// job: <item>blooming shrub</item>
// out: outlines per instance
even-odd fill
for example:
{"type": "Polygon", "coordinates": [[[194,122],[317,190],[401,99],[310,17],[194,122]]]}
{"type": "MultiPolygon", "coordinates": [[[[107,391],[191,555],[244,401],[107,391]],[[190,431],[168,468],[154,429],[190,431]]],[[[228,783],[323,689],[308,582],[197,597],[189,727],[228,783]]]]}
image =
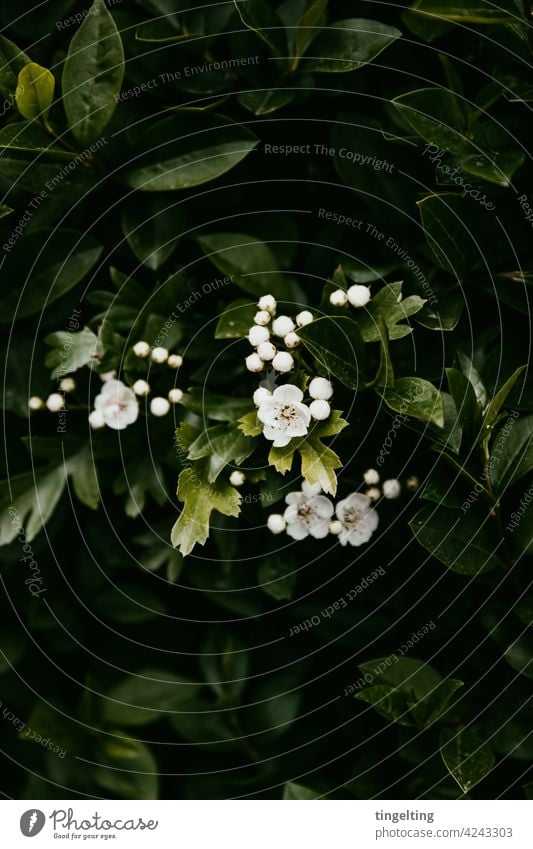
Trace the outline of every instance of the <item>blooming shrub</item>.
{"type": "Polygon", "coordinates": [[[0,557],[3,593],[0,635],[2,791],[15,798],[461,798],[531,797],[532,549],[533,392],[528,367],[530,345],[531,167],[527,134],[531,100],[529,3],[419,1],[405,5],[354,0],[232,0],[215,4],[159,0],[29,3],[3,0],[0,42],[0,152],[5,451],[0,513],[0,557]]]}

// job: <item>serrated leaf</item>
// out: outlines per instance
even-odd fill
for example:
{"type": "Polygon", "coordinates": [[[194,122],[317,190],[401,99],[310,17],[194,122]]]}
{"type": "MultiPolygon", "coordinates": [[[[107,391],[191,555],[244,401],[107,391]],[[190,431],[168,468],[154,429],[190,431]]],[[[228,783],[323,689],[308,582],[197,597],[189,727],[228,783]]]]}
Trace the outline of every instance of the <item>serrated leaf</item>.
{"type": "Polygon", "coordinates": [[[189,448],[189,459],[196,460],[207,457],[207,479],[209,483],[213,483],[224,469],[232,462],[239,465],[255,450],[255,442],[247,436],[233,424],[223,424],[206,429],[200,434],[189,448]]]}
{"type": "Polygon", "coordinates": [[[45,365],[52,370],[50,377],[54,379],[74,372],[93,361],[94,356],[99,353],[99,338],[86,326],[82,331],[75,333],[60,331],[47,335],[43,341],[53,349],[46,354],[45,365]]]}
{"type": "Polygon", "coordinates": [[[402,282],[387,284],[378,292],[374,295],[365,309],[358,314],[357,321],[361,335],[364,342],[377,342],[381,340],[379,325],[381,319],[385,322],[390,340],[392,341],[403,338],[413,332],[411,326],[399,323],[422,310],[426,301],[417,295],[412,295],[402,300],[402,282]]]}
{"type": "Polygon", "coordinates": [[[211,484],[201,476],[196,466],[191,466],[180,473],[177,493],[178,497],[183,503],[183,509],[172,530],[171,539],[173,545],[179,549],[184,557],[192,551],[196,544],[204,545],[209,535],[209,524],[211,513],[215,510],[226,516],[239,516],[241,496],[237,490],[224,481],[211,484]]]}

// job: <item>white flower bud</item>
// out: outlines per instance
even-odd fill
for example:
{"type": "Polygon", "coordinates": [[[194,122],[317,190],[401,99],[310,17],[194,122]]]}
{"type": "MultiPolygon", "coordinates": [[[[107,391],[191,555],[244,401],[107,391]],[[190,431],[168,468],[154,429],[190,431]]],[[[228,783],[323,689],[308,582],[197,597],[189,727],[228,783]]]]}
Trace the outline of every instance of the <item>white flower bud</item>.
{"type": "Polygon", "coordinates": [[[243,485],[246,479],[245,475],[242,471],[234,470],[230,475],[229,480],[230,484],[236,487],[239,487],[243,485]]]}
{"type": "Polygon", "coordinates": [[[92,429],[100,429],[105,427],[106,423],[104,418],[102,414],[99,410],[93,410],[89,416],[89,423],[92,429]]]}
{"type": "Polygon", "coordinates": [[[271,315],[268,311],[264,310],[260,310],[255,314],[254,318],[254,322],[256,325],[263,326],[268,325],[271,319],[271,315]]]}
{"type": "Polygon", "coordinates": [[[405,482],[405,486],[407,490],[412,492],[417,490],[420,484],[419,479],[415,476],[410,476],[405,482]]]}
{"type": "Polygon", "coordinates": [[[104,373],[102,373],[98,376],[100,376],[100,380],[104,383],[111,381],[116,379],[117,374],[115,370],[104,373]]]}
{"type": "Polygon", "coordinates": [[[276,355],[277,351],[276,347],[270,342],[266,341],[261,344],[257,347],[257,352],[260,358],[264,361],[269,361],[273,360],[276,355]]]}
{"type": "Polygon", "coordinates": [[[142,379],[138,379],[138,380],[134,382],[133,387],[132,387],[135,394],[141,396],[147,396],[150,392],[150,386],[146,381],[142,379]]]}
{"type": "Polygon", "coordinates": [[[264,295],[259,299],[258,304],[259,310],[268,312],[273,315],[275,313],[277,305],[276,299],[271,295],[264,295]]]}
{"type": "Polygon", "coordinates": [[[382,488],[384,497],[388,499],[395,499],[399,497],[401,493],[401,486],[400,482],[396,479],[390,479],[383,482],[382,488]]]}
{"type": "Polygon", "coordinates": [[[260,372],[263,368],[264,364],[261,358],[257,353],[253,353],[248,356],[245,361],[247,369],[252,372],[260,372]]]}
{"type": "Polygon", "coordinates": [[[267,521],[267,526],[270,531],[274,534],[279,534],[284,531],[286,527],[286,523],[284,517],[280,514],[270,514],[267,521]]]}
{"type": "Polygon", "coordinates": [[[59,388],[64,392],[69,393],[75,391],[76,387],[76,383],[72,377],[66,377],[61,380],[59,384],[59,388]]]}
{"type": "Polygon", "coordinates": [[[293,321],[290,317],[285,315],[281,315],[273,321],[272,327],[272,331],[277,337],[284,338],[288,334],[295,330],[295,325],[293,321]]]}
{"type": "Polygon", "coordinates": [[[337,536],[341,533],[343,529],[343,525],[341,521],[337,520],[330,521],[329,530],[330,533],[337,536]]]}
{"type": "Polygon", "coordinates": [[[308,390],[311,397],[318,400],[329,400],[333,394],[333,387],[331,383],[327,378],[316,377],[310,381],[308,390]]]}
{"type": "Polygon", "coordinates": [[[366,484],[370,485],[374,485],[379,482],[380,478],[378,471],[374,469],[367,469],[364,473],[363,477],[366,484]]]}
{"type": "Polygon", "coordinates": [[[260,387],[253,393],[253,401],[255,406],[259,407],[267,398],[271,397],[272,393],[264,387],[260,387]]]}
{"type": "Polygon", "coordinates": [[[168,357],[167,364],[170,367],[176,369],[182,365],[183,361],[183,357],[177,354],[173,354],[168,357]]]}
{"type": "Polygon", "coordinates": [[[329,300],[332,305],[337,307],[341,307],[345,306],[348,302],[348,296],[346,292],[342,289],[338,289],[330,294],[329,300]]]}
{"type": "Polygon", "coordinates": [[[308,310],[304,310],[297,314],[296,318],[296,322],[299,327],[303,327],[313,322],[314,318],[313,314],[308,310]]]}
{"type": "Polygon", "coordinates": [[[136,356],[141,358],[145,358],[149,356],[150,352],[150,345],[145,341],[138,341],[133,347],[133,351],[136,356]]]}
{"type": "Polygon", "coordinates": [[[287,348],[292,349],[297,347],[300,343],[300,338],[296,332],[291,332],[284,337],[284,342],[287,348]]]}
{"type": "Polygon", "coordinates": [[[150,411],[154,416],[159,417],[165,416],[169,412],[170,406],[169,402],[166,398],[160,397],[156,397],[151,400],[150,406],[150,411]]]}
{"type": "Polygon", "coordinates": [[[351,305],[358,308],[364,307],[371,299],[371,294],[370,290],[367,286],[355,284],[350,287],[347,293],[348,299],[351,305]]]}
{"type": "Polygon", "coordinates": [[[312,418],[319,421],[326,420],[329,416],[331,412],[330,404],[326,400],[318,399],[311,402],[309,409],[311,413],[312,418]]]}
{"type": "Polygon", "coordinates": [[[248,336],[248,340],[253,347],[256,347],[263,343],[268,341],[270,336],[269,330],[265,326],[261,326],[256,324],[249,331],[248,336]]]}
{"type": "Polygon", "coordinates": [[[178,388],[174,388],[169,391],[168,396],[168,400],[173,404],[180,403],[182,399],[184,394],[182,390],[178,388]]]}
{"type": "Polygon", "coordinates": [[[45,403],[43,399],[37,396],[31,396],[28,402],[28,406],[30,410],[35,411],[43,409],[45,407],[45,403]]]}
{"type": "Polygon", "coordinates": [[[294,366],[294,361],[292,355],[287,352],[278,352],[272,361],[272,365],[275,370],[281,373],[285,373],[290,371],[294,366]]]}
{"type": "Polygon", "coordinates": [[[46,399],[46,405],[47,409],[51,412],[58,412],[64,408],[64,398],[61,394],[57,393],[53,393],[46,399]]]}
{"type": "Polygon", "coordinates": [[[163,347],[156,347],[152,349],[151,356],[151,360],[155,363],[161,364],[166,362],[168,359],[169,353],[167,349],[163,347]]]}
{"type": "Polygon", "coordinates": [[[377,487],[371,487],[364,493],[370,500],[374,502],[380,499],[381,495],[381,490],[377,487]]]}

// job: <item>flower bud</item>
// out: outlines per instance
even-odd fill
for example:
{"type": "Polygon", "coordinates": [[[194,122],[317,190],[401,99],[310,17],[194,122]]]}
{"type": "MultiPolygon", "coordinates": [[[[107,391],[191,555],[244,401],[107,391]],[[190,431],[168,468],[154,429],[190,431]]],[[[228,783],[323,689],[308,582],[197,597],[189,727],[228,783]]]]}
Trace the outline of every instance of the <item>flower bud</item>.
{"type": "Polygon", "coordinates": [[[272,331],[277,337],[284,338],[288,334],[295,330],[295,325],[292,319],[289,316],[283,315],[276,318],[273,322],[272,327],[272,331]]]}
{"type": "Polygon", "coordinates": [[[313,419],[320,421],[326,420],[329,417],[331,410],[329,403],[325,400],[319,399],[313,401],[309,406],[310,413],[313,419]]]}
{"type": "Polygon", "coordinates": [[[299,327],[303,327],[313,322],[314,318],[313,314],[308,310],[304,310],[297,314],[296,318],[296,322],[299,327]]]}
{"type": "Polygon", "coordinates": [[[292,349],[297,347],[300,343],[300,338],[296,332],[289,332],[284,338],[284,342],[287,348],[292,349]]]}
{"type": "Polygon", "coordinates": [[[253,393],[253,401],[255,406],[259,407],[267,398],[271,397],[272,393],[264,387],[260,387],[253,393]]]}
{"type": "Polygon", "coordinates": [[[365,495],[373,502],[378,501],[381,496],[381,490],[377,487],[371,487],[365,491],[365,495]]]}
{"type": "Polygon", "coordinates": [[[395,499],[399,497],[401,493],[401,486],[400,482],[396,479],[391,479],[384,481],[382,486],[383,490],[383,494],[386,499],[395,499]]]}
{"type": "Polygon", "coordinates": [[[141,396],[147,396],[150,392],[150,387],[148,383],[142,379],[138,379],[140,380],[135,381],[132,388],[135,394],[141,396]]]}
{"type": "Polygon", "coordinates": [[[273,360],[276,355],[277,351],[276,347],[272,343],[268,341],[259,345],[257,349],[257,353],[263,361],[269,361],[273,360]]]}
{"type": "Polygon", "coordinates": [[[333,394],[333,387],[331,383],[328,379],[320,377],[316,377],[310,381],[308,390],[311,397],[318,400],[329,400],[333,394]]]}
{"type": "Polygon", "coordinates": [[[330,522],[329,528],[329,532],[334,535],[338,535],[342,532],[343,528],[342,522],[338,520],[334,520],[330,522]]]}
{"type": "Polygon", "coordinates": [[[357,284],[352,286],[348,289],[347,296],[351,305],[357,308],[364,307],[370,301],[371,297],[370,289],[366,286],[357,284]]]}
{"type": "Polygon", "coordinates": [[[178,388],[174,388],[169,391],[168,396],[168,400],[173,404],[180,403],[182,399],[184,394],[182,390],[178,388]]]}
{"type": "Polygon", "coordinates": [[[269,330],[265,326],[261,326],[256,324],[250,328],[248,335],[248,340],[253,347],[256,347],[263,343],[268,341],[270,336],[269,330]]]}
{"type": "Polygon", "coordinates": [[[159,417],[165,416],[169,412],[170,406],[169,402],[166,398],[160,397],[156,397],[151,400],[150,406],[150,411],[154,416],[159,417]]]}
{"type": "Polygon", "coordinates": [[[170,367],[176,369],[182,365],[183,361],[183,357],[177,354],[173,354],[168,357],[167,364],[170,367]]]}
{"type": "Polygon", "coordinates": [[[366,484],[370,485],[374,485],[379,483],[380,477],[378,471],[374,469],[367,469],[364,473],[363,477],[366,484]]]}
{"type": "Polygon", "coordinates": [[[268,311],[264,310],[260,310],[255,314],[254,318],[254,322],[256,325],[263,326],[268,325],[271,319],[271,315],[268,311]]]}
{"type": "Polygon", "coordinates": [[[338,289],[331,293],[329,299],[330,303],[334,306],[339,307],[345,306],[348,302],[348,297],[346,292],[342,289],[338,289]]]}
{"type": "Polygon", "coordinates": [[[49,395],[46,401],[46,405],[47,409],[51,412],[58,412],[64,408],[64,398],[61,394],[57,393],[53,393],[49,395]]]}
{"type": "Polygon", "coordinates": [[[65,377],[59,382],[59,387],[63,392],[68,393],[75,391],[76,387],[76,383],[72,377],[65,377]]]}
{"type": "Polygon", "coordinates": [[[166,362],[168,359],[169,353],[167,349],[163,347],[156,347],[152,349],[151,356],[151,360],[155,363],[161,364],[166,362]]]}
{"type": "Polygon", "coordinates": [[[141,358],[145,358],[149,356],[150,352],[150,345],[145,341],[138,341],[133,347],[133,351],[136,356],[141,358]]]}
{"type": "Polygon", "coordinates": [[[272,315],[276,313],[277,303],[275,298],[271,295],[265,295],[260,298],[258,302],[258,306],[261,311],[266,311],[272,315]]]}
{"type": "Polygon", "coordinates": [[[252,372],[260,372],[263,368],[264,364],[263,361],[257,353],[253,353],[248,356],[245,361],[247,369],[252,372]]]}
{"type": "Polygon", "coordinates": [[[28,406],[31,411],[35,411],[43,409],[45,407],[45,403],[43,399],[37,396],[31,396],[28,402],[28,406]]]}
{"type": "Polygon", "coordinates": [[[292,355],[287,352],[278,352],[275,356],[272,362],[272,365],[275,370],[281,373],[285,373],[290,371],[294,366],[294,361],[292,355]]]}
{"type": "Polygon", "coordinates": [[[270,531],[274,534],[279,534],[283,532],[286,527],[286,523],[284,517],[280,514],[271,514],[268,518],[267,522],[267,526],[270,531]]]}
{"type": "Polygon", "coordinates": [[[246,479],[245,475],[242,471],[234,470],[230,475],[229,480],[230,484],[236,487],[239,487],[243,485],[246,479]]]}
{"type": "Polygon", "coordinates": [[[89,416],[89,423],[92,429],[100,429],[104,427],[106,423],[102,414],[99,410],[93,410],[89,416]]]}

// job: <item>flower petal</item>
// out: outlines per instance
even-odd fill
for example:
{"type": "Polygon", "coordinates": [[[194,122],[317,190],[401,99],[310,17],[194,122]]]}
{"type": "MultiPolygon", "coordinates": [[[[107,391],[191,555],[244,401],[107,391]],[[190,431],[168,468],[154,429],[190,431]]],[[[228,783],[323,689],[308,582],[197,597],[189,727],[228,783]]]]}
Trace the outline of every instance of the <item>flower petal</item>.
{"type": "Polygon", "coordinates": [[[301,389],[294,385],[290,384],[286,384],[277,388],[273,393],[273,397],[276,402],[288,403],[293,402],[302,402],[304,395],[301,389]]]}

